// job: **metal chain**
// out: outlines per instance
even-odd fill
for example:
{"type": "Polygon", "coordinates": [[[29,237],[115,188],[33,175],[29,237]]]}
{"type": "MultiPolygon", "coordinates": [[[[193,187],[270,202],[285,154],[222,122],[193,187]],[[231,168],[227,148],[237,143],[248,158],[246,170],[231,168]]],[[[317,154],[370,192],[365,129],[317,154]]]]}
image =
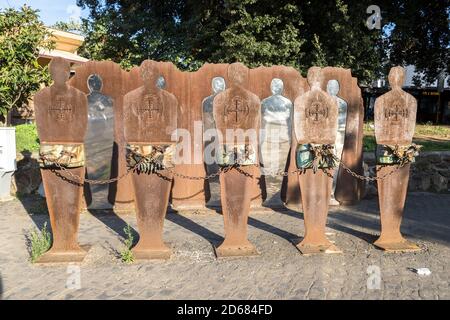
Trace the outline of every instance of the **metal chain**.
{"type": "MultiPolygon", "coordinates": [[[[205,176],[191,176],[176,172],[172,169],[168,168],[165,169],[174,176],[182,179],[195,180],[208,180],[216,177],[220,175],[220,173],[229,171],[234,168],[235,169],[249,177],[253,177],[252,175],[239,168],[241,167],[237,162],[233,165],[222,167],[216,172],[205,176]]],[[[397,164],[394,169],[381,176],[377,176],[373,177],[361,175],[353,171],[334,155],[333,156],[334,160],[343,167],[345,171],[355,178],[364,181],[371,182],[385,179],[393,174],[401,168],[410,162],[404,160],[397,164]]],[[[121,180],[127,176],[139,166],[142,160],[142,158],[136,165],[129,169],[123,174],[115,178],[103,180],[84,179],[84,183],[88,183],[94,185],[100,185],[109,184],[121,180]]],[[[57,168],[64,172],[77,183],[82,183],[83,178],[73,173],[57,161],[60,159],[53,160],[41,155],[41,159],[54,163],[57,168]]],[[[292,171],[278,171],[273,175],[286,177],[292,174],[300,174],[304,171],[301,169],[297,169],[292,171]]],[[[322,171],[326,173],[331,178],[334,176],[326,169],[322,167],[322,171]]],[[[254,164],[255,167],[261,167],[260,165],[254,164]]],[[[55,172],[54,168],[51,172],[55,172]]]]}
{"type": "MultiPolygon", "coordinates": [[[[72,179],[74,179],[72,181],[80,184],[84,183],[88,183],[92,185],[103,185],[112,183],[120,180],[124,178],[130,174],[130,172],[134,170],[140,165],[141,161],[138,162],[134,167],[127,169],[127,171],[123,174],[115,178],[114,178],[103,180],[84,179],[81,177],[73,173],[64,166],[59,163],[59,160],[61,157],[55,160],[54,159],[50,159],[46,157],[41,155],[41,159],[46,161],[51,162],[59,169],[64,172],[72,179]]],[[[55,169],[51,169],[52,172],[56,174],[56,173],[55,169]]],[[[67,180],[67,177],[63,177],[66,178],[67,180]]]]}
{"type": "Polygon", "coordinates": [[[343,167],[345,171],[355,178],[365,181],[370,182],[381,180],[383,180],[390,176],[403,167],[410,162],[407,161],[402,161],[398,164],[390,171],[386,173],[381,176],[377,176],[373,177],[368,176],[360,175],[353,171],[347,166],[339,159],[335,156],[333,154],[333,156],[338,163],[343,167]]]}

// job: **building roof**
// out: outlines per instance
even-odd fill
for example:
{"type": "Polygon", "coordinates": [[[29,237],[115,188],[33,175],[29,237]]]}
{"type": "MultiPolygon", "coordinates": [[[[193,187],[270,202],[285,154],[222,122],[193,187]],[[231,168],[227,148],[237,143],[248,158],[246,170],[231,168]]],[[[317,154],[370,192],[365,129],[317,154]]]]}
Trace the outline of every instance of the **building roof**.
{"type": "Polygon", "coordinates": [[[78,56],[77,53],[78,48],[82,45],[84,41],[84,37],[80,35],[74,33],[62,31],[50,28],[46,28],[51,34],[51,38],[55,43],[55,47],[53,50],[41,49],[39,51],[39,57],[44,59],[45,61],[50,60],[55,57],[60,57],[64,58],[68,60],[72,63],[83,63],[89,60],[88,59],[78,56]]]}
{"type": "Polygon", "coordinates": [[[61,57],[68,60],[72,63],[83,63],[89,60],[90,59],[87,59],[77,55],[77,54],[60,50],[52,50],[40,49],[39,52],[39,57],[51,59],[57,57],[61,57]]]}

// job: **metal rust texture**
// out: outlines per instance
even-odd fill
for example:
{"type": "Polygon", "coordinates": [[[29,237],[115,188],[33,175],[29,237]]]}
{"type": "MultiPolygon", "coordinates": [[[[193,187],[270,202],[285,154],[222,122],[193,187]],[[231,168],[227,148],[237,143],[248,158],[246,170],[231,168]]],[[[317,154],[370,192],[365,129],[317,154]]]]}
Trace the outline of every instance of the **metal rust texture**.
{"type": "MultiPolygon", "coordinates": [[[[87,126],[87,98],[85,94],[67,84],[70,73],[70,65],[67,60],[60,58],[54,58],[50,65],[50,71],[54,84],[39,91],[34,98],[37,129],[41,143],[54,144],[83,144],[87,126]]],[[[49,213],[53,237],[53,243],[51,249],[40,258],[38,262],[42,263],[53,262],[79,262],[83,260],[86,254],[85,249],[81,248],[77,241],[77,236],[79,227],[80,207],[83,188],[82,184],[70,183],[61,177],[61,171],[56,169],[52,173],[52,169],[45,168],[41,170],[47,205],[49,213]]],[[[76,175],[83,177],[85,171],[84,167],[66,169],[76,175]]]]}
{"type": "MultiPolygon", "coordinates": [[[[185,129],[191,135],[188,137],[181,137],[180,142],[187,148],[182,148],[179,152],[180,160],[177,164],[174,169],[177,174],[198,177],[206,177],[206,170],[205,166],[202,162],[202,131],[200,125],[196,130],[196,124],[202,123],[202,102],[204,98],[210,95],[211,89],[211,79],[216,76],[221,76],[225,78],[227,64],[205,64],[197,72],[182,72],[176,66],[169,62],[155,62],[158,67],[159,72],[159,76],[164,77],[166,85],[165,90],[173,94],[178,99],[178,119],[177,124],[178,128],[185,129]]],[[[189,210],[204,209],[206,203],[210,197],[209,183],[205,180],[196,180],[186,179],[175,176],[170,199],[173,209],[178,210],[189,210]]],[[[138,68],[133,68],[128,74],[131,81],[142,83],[138,72],[138,68]]]]}
{"type": "MultiPolygon", "coordinates": [[[[331,67],[326,67],[322,69],[321,89],[325,91],[329,80],[338,80],[340,87],[339,96],[348,103],[344,150],[342,156],[342,161],[356,173],[362,174],[363,170],[362,166],[363,150],[363,128],[364,110],[363,101],[356,77],[352,77],[350,69],[331,67]]],[[[352,177],[349,173],[344,170],[339,170],[335,195],[338,202],[342,205],[351,205],[357,203],[361,199],[364,189],[364,183],[352,177]]],[[[290,174],[287,178],[287,186],[285,190],[282,190],[282,198],[286,205],[301,208],[301,191],[298,187],[298,176],[290,174]]],[[[287,168],[291,172],[295,169],[295,152],[291,152],[291,156],[287,168]]],[[[294,135],[291,150],[296,147],[297,142],[294,135]]],[[[305,92],[310,88],[306,85],[305,92]]]]}
{"type": "MultiPolygon", "coordinates": [[[[191,152],[184,163],[180,163],[176,165],[175,170],[178,173],[191,176],[202,177],[206,176],[206,167],[203,163],[203,144],[202,139],[203,133],[201,125],[202,121],[202,101],[211,94],[211,78],[218,76],[223,76],[227,82],[227,77],[225,77],[227,66],[226,64],[205,64],[197,72],[181,72],[172,63],[162,63],[161,74],[165,77],[167,85],[167,90],[175,95],[179,102],[179,115],[178,128],[187,129],[190,134],[190,144],[191,148],[185,149],[179,154],[184,156],[183,152],[191,152]]],[[[210,193],[209,182],[206,180],[191,180],[175,177],[175,179],[171,197],[172,207],[177,210],[188,209],[204,209],[206,204],[210,198],[210,193]]]]}
{"type": "MultiPolygon", "coordinates": [[[[260,126],[260,98],[246,89],[248,85],[249,71],[243,64],[235,63],[228,66],[228,78],[230,86],[215,97],[213,104],[213,114],[216,128],[224,135],[218,139],[220,144],[248,144],[253,142],[254,150],[258,150],[258,133],[260,126]],[[238,129],[245,131],[251,129],[256,130],[256,141],[247,136],[234,136],[230,142],[226,132],[231,129],[235,134],[238,129]]],[[[252,185],[253,176],[260,170],[254,165],[248,165],[221,172],[219,179],[220,183],[222,211],[224,217],[225,235],[224,241],[216,250],[217,257],[241,256],[257,254],[256,248],[247,240],[248,220],[251,198],[253,194],[252,185]]]]}
{"type": "MultiPolygon", "coordinates": [[[[330,67],[326,67],[322,69],[323,79],[321,83],[321,88],[325,91],[329,80],[338,80],[340,87],[338,96],[347,102],[347,116],[345,134],[345,138],[342,156],[342,162],[353,171],[363,176],[363,131],[364,109],[363,101],[360,89],[356,77],[352,77],[350,69],[330,67]]],[[[338,166],[337,186],[336,184],[335,199],[342,205],[351,205],[355,204],[361,200],[364,190],[364,182],[353,177],[346,171],[338,166]]]]}
{"type": "MultiPolygon", "coordinates": [[[[175,95],[178,101],[178,128],[186,129],[190,134],[190,148],[183,148],[179,155],[186,161],[177,163],[175,173],[197,177],[206,177],[206,166],[202,163],[203,155],[202,130],[200,126],[203,116],[202,103],[206,97],[211,96],[211,80],[215,77],[223,77],[228,88],[229,82],[227,71],[229,64],[205,64],[198,70],[194,72],[183,72],[170,62],[155,62],[158,66],[160,76],[164,77],[166,85],[165,90],[175,95]],[[191,152],[186,158],[184,152],[191,152]]],[[[204,209],[210,197],[209,181],[205,180],[192,180],[175,176],[171,196],[172,207],[176,210],[185,210],[204,209]]],[[[255,174],[257,178],[252,181],[252,206],[261,205],[265,192],[264,179],[260,179],[259,169],[255,174]]],[[[246,83],[247,89],[253,91],[250,87],[254,86],[255,90],[259,90],[258,77],[250,69],[250,75],[253,80],[246,83]]],[[[141,83],[137,68],[133,68],[127,75],[134,82],[141,83]]],[[[269,76],[273,69],[292,69],[285,67],[272,67],[260,73],[265,76],[270,85],[269,76]]],[[[282,75],[284,71],[275,71],[274,75],[282,75]]],[[[184,138],[180,138],[180,142],[185,144],[184,138]]],[[[287,86],[294,88],[295,84],[287,86]]]]}
{"type": "MultiPolygon", "coordinates": [[[[75,75],[68,81],[71,86],[89,94],[88,80],[89,76],[95,74],[101,77],[103,84],[101,89],[101,93],[112,98],[113,102],[114,116],[114,139],[113,154],[111,166],[111,178],[115,178],[122,175],[126,172],[125,149],[125,142],[123,128],[123,116],[124,112],[123,105],[123,98],[126,93],[137,88],[142,85],[140,79],[121,69],[119,65],[111,61],[90,61],[78,66],[75,70],[75,75]]],[[[133,209],[133,191],[130,175],[109,185],[108,201],[114,205],[114,211],[128,211],[133,209]]]]}
{"type": "MultiPolygon", "coordinates": [[[[392,90],[376,99],[375,105],[375,134],[377,144],[398,145],[408,145],[412,143],[415,127],[417,107],[417,102],[415,98],[401,89],[404,82],[405,72],[404,68],[400,67],[395,67],[390,70],[388,78],[392,90]]],[[[408,185],[410,164],[404,166],[385,179],[377,181],[378,186],[379,202],[381,222],[381,234],[374,244],[380,248],[389,251],[400,252],[421,250],[418,246],[403,238],[400,231],[400,226],[402,220],[408,185]]],[[[392,170],[392,166],[383,166],[377,165],[377,175],[382,176],[392,170]]]]}
{"type": "MultiPolygon", "coordinates": [[[[308,70],[308,80],[311,90],[297,98],[294,103],[294,124],[293,128],[299,144],[311,143],[322,144],[334,144],[337,128],[337,122],[338,108],[337,101],[330,96],[327,92],[321,89],[321,84],[323,81],[323,75],[320,68],[313,67],[308,70]]],[[[325,231],[331,188],[330,178],[320,168],[315,174],[311,168],[306,170],[304,174],[299,175],[299,179],[304,216],[305,226],[305,234],[303,240],[296,246],[302,254],[331,253],[341,252],[341,251],[326,238],[325,231]]],[[[333,170],[328,170],[331,174],[333,170]]]]}
{"type": "MultiPolygon", "coordinates": [[[[172,132],[177,128],[177,100],[174,95],[157,87],[156,82],[159,76],[158,64],[150,60],[145,60],[140,67],[140,72],[143,82],[142,86],[126,94],[124,98],[124,136],[127,143],[134,144],[153,145],[174,143],[171,139],[172,132]]],[[[164,220],[166,215],[173,178],[173,174],[166,169],[150,174],[134,172],[131,175],[133,185],[139,235],[139,241],[132,250],[135,259],[168,259],[171,254],[171,249],[164,244],[162,237],[164,220]]]]}

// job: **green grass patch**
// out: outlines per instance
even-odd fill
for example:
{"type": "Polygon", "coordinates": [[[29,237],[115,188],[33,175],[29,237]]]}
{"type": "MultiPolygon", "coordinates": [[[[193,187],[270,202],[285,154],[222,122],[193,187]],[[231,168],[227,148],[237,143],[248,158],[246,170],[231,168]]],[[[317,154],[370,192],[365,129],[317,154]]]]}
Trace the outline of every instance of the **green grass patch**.
{"type": "Polygon", "coordinates": [[[437,138],[450,138],[450,127],[443,126],[430,124],[431,123],[428,123],[424,124],[418,124],[416,127],[415,133],[419,135],[430,136],[437,138]]]}
{"type": "MultiPolygon", "coordinates": [[[[421,151],[450,151],[450,141],[439,141],[417,138],[413,138],[413,142],[417,144],[422,145],[422,147],[421,151]]],[[[369,152],[375,151],[376,145],[376,141],[374,136],[370,135],[365,135],[363,139],[363,150],[369,152]]]]}
{"type": "Polygon", "coordinates": [[[41,256],[50,249],[51,245],[51,236],[47,229],[47,224],[45,221],[44,225],[40,231],[36,229],[32,230],[29,235],[28,239],[30,247],[31,259],[31,263],[35,263],[38,259],[41,256]]]}
{"type": "MultiPolygon", "coordinates": [[[[415,130],[415,135],[412,142],[423,146],[421,151],[450,151],[450,126],[435,125],[430,123],[424,124],[417,124],[415,130]]],[[[363,151],[374,151],[376,147],[376,143],[374,134],[373,121],[365,122],[364,126],[363,151]]]]}
{"type": "Polygon", "coordinates": [[[131,264],[134,260],[133,254],[131,250],[133,243],[134,238],[133,235],[131,228],[129,224],[127,224],[127,225],[123,230],[126,236],[125,240],[124,238],[124,243],[125,247],[120,253],[122,262],[129,264],[131,264]]]}
{"type": "Polygon", "coordinates": [[[23,124],[15,126],[16,130],[16,152],[19,153],[28,151],[31,152],[39,150],[39,140],[37,132],[36,125],[34,124],[23,124]]]}

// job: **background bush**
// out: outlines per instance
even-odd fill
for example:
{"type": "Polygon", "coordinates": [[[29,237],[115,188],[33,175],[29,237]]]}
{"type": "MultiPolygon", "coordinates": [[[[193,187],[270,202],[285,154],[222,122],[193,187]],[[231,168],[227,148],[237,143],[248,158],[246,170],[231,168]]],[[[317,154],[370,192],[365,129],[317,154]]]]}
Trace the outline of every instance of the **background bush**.
{"type": "Polygon", "coordinates": [[[25,151],[29,151],[31,152],[39,150],[39,140],[37,132],[36,125],[34,124],[23,124],[16,126],[16,149],[17,153],[25,151]]]}

